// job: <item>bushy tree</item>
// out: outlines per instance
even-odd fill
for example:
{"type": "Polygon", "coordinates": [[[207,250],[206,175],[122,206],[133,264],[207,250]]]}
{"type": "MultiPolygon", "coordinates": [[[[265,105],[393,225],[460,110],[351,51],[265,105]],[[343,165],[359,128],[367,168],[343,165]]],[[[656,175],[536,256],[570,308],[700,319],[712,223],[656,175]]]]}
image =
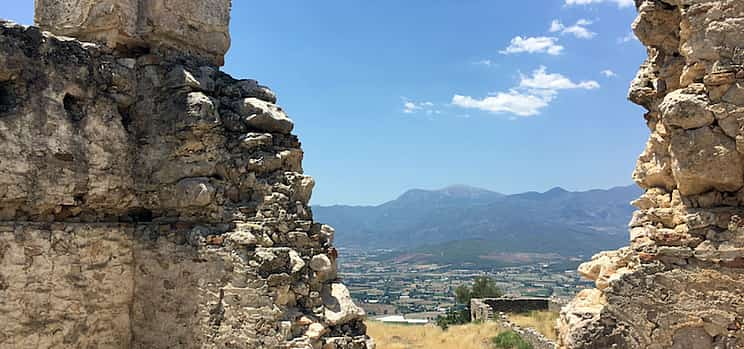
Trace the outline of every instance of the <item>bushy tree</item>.
{"type": "Polygon", "coordinates": [[[446,330],[451,325],[465,324],[471,322],[470,300],[474,298],[496,298],[500,297],[504,294],[496,285],[495,280],[488,277],[476,277],[472,285],[460,285],[455,290],[455,297],[457,305],[447,311],[444,315],[440,315],[436,321],[437,325],[446,330]]]}
{"type": "Polygon", "coordinates": [[[471,289],[469,286],[465,285],[459,285],[455,290],[455,298],[457,303],[462,304],[470,304],[470,301],[472,297],[471,294],[471,289]]]}
{"type": "Polygon", "coordinates": [[[489,277],[481,276],[483,277],[476,277],[473,282],[472,286],[461,285],[455,289],[455,294],[457,303],[462,304],[469,305],[472,298],[497,298],[503,296],[503,292],[497,286],[495,280],[489,277]]]}

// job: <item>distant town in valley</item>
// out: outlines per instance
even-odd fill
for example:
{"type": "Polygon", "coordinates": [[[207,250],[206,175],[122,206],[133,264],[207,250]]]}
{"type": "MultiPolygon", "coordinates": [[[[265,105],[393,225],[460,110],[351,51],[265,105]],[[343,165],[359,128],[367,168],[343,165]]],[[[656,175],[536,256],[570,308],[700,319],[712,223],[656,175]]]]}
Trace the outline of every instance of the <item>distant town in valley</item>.
{"type": "Polygon", "coordinates": [[[414,262],[395,263],[386,258],[392,251],[384,249],[370,250],[347,248],[340,250],[340,276],[348,287],[355,301],[366,310],[370,317],[379,318],[394,315],[403,315],[407,319],[423,319],[432,321],[455,304],[454,289],[460,285],[470,283],[476,276],[489,276],[496,280],[499,287],[509,296],[555,297],[560,301],[568,301],[581,290],[591,286],[590,282],[584,281],[580,278],[575,267],[567,270],[567,265],[576,265],[587,257],[566,258],[514,266],[458,265],[425,264],[414,262]]]}
{"type": "Polygon", "coordinates": [[[317,221],[336,227],[336,243],[339,249],[339,275],[350,290],[353,297],[373,319],[403,314],[406,320],[433,320],[455,305],[455,287],[472,282],[478,276],[490,276],[507,296],[551,297],[565,302],[592,284],[581,279],[576,270],[578,266],[599,251],[617,249],[628,240],[627,222],[634,209],[629,202],[640,195],[640,189],[633,185],[608,189],[574,192],[557,187],[542,193],[534,192],[507,195],[479,188],[457,185],[438,190],[409,190],[397,198],[378,206],[313,206],[317,221]]]}

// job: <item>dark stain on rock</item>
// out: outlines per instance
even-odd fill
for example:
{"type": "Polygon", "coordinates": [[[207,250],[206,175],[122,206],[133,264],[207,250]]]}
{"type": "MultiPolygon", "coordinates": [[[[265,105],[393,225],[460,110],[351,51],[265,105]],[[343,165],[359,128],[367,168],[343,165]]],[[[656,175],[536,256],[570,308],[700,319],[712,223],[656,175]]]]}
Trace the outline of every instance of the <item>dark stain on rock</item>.
{"type": "Polygon", "coordinates": [[[85,117],[84,106],[81,99],[70,94],[66,94],[63,100],[64,108],[70,121],[74,123],[78,123],[85,117]]]}
{"type": "Polygon", "coordinates": [[[0,118],[4,114],[12,112],[16,109],[17,103],[17,98],[14,83],[11,81],[0,81],[0,118]]]}

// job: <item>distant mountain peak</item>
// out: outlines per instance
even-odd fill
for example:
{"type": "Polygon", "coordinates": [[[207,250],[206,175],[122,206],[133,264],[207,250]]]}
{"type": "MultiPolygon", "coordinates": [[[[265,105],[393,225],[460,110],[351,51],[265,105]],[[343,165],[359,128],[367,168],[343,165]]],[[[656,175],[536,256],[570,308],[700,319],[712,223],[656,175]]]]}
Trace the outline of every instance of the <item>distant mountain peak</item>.
{"type": "Polygon", "coordinates": [[[452,185],[450,186],[436,190],[412,189],[407,191],[394,200],[388,202],[382,205],[402,206],[413,205],[427,205],[431,203],[461,205],[465,202],[469,202],[473,203],[480,202],[489,202],[505,196],[506,195],[484,189],[465,185],[452,185]]]}
{"type": "MultiPolygon", "coordinates": [[[[611,249],[626,243],[627,223],[635,209],[627,203],[638,197],[643,191],[634,186],[576,192],[557,187],[542,193],[532,192],[504,196],[484,189],[463,185],[455,185],[437,190],[410,190],[397,199],[373,207],[312,207],[317,221],[327,222],[336,228],[338,245],[357,247],[408,248],[427,244],[432,245],[459,240],[478,239],[497,242],[486,247],[498,252],[545,252],[573,255],[595,252],[604,249],[611,249]]],[[[473,256],[489,255],[492,251],[487,251],[473,256]]],[[[451,253],[460,253],[455,248],[451,253]]]]}
{"type": "Polygon", "coordinates": [[[451,185],[437,191],[451,196],[455,196],[468,197],[477,196],[485,194],[501,194],[485,189],[471,186],[460,184],[454,184],[456,185],[451,185]]]}
{"type": "Polygon", "coordinates": [[[558,194],[569,193],[569,191],[559,186],[556,186],[545,192],[544,194],[558,194]]]}

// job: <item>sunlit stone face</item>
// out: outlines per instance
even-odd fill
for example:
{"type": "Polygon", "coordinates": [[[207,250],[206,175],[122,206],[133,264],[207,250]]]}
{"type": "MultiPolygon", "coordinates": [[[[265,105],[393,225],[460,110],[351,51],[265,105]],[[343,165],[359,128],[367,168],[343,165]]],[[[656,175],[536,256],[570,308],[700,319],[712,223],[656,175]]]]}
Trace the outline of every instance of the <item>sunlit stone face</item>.
{"type": "Polygon", "coordinates": [[[36,25],[55,34],[70,36],[83,40],[104,42],[109,46],[121,49],[146,48],[156,51],[185,53],[215,65],[223,65],[224,56],[230,46],[229,25],[231,4],[231,0],[41,0],[36,0],[36,25]]]}

